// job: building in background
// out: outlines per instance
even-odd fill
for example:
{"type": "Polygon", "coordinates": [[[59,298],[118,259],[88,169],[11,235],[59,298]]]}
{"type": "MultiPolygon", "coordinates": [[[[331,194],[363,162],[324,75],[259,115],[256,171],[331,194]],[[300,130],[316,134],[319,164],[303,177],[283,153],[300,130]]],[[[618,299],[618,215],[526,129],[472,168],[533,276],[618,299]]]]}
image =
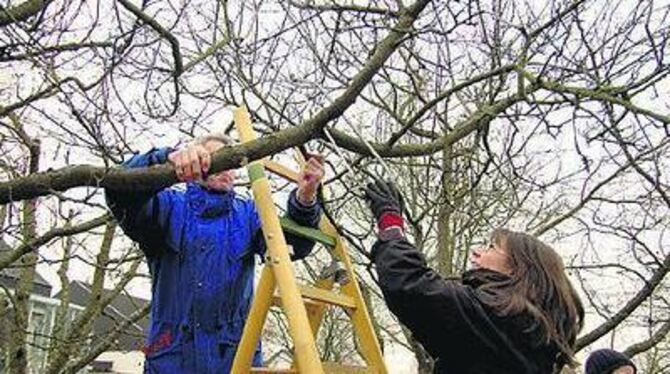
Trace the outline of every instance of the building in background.
{"type": "MultiPolygon", "coordinates": [[[[52,296],[53,287],[36,271],[34,278],[29,303],[29,312],[27,338],[28,367],[31,373],[42,373],[47,368],[49,343],[55,327],[56,314],[61,302],[62,291],[52,296]]],[[[141,373],[144,357],[142,350],[144,339],[144,329],[148,324],[148,316],[132,324],[118,336],[108,349],[80,373],[141,373]]],[[[146,306],[150,301],[121,293],[94,320],[89,346],[94,346],[96,342],[109,336],[118,324],[128,320],[134,312],[146,306]]],[[[0,270],[0,373],[4,372],[4,362],[14,316],[11,303],[6,293],[13,294],[20,277],[20,269],[10,267],[0,270]]],[[[80,312],[84,310],[91,297],[91,286],[81,281],[72,281],[68,286],[70,300],[66,320],[72,322],[80,312]]],[[[0,259],[8,250],[7,245],[0,240],[0,259]]],[[[112,291],[103,290],[103,298],[112,291]]]]}

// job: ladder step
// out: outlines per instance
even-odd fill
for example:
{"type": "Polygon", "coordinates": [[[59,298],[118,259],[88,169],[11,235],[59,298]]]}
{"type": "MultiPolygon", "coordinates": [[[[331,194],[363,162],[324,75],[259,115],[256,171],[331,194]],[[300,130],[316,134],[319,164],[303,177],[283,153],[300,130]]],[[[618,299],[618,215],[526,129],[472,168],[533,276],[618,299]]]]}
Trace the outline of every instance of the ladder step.
{"type": "Polygon", "coordinates": [[[264,367],[252,367],[251,369],[251,373],[260,374],[291,374],[295,373],[296,374],[298,373],[297,369],[275,369],[264,367]]]}
{"type": "Polygon", "coordinates": [[[301,285],[300,290],[303,297],[317,301],[339,306],[350,309],[356,309],[356,305],[355,301],[352,297],[333,292],[331,291],[318,288],[301,285]]]}
{"type": "MultiPolygon", "coordinates": [[[[307,299],[306,303],[311,302],[309,301],[316,302],[325,303],[338,306],[352,310],[356,310],[356,304],[354,298],[327,290],[303,285],[300,285],[299,287],[303,298],[307,299]]],[[[279,295],[273,295],[273,305],[281,305],[281,299],[279,295]]]]}
{"type": "MultiPolygon", "coordinates": [[[[325,373],[330,374],[370,374],[378,372],[370,368],[366,367],[345,365],[331,362],[323,362],[322,365],[325,373]]],[[[257,367],[255,368],[251,368],[251,373],[260,374],[297,374],[300,372],[296,369],[289,368],[279,369],[275,369],[264,367],[257,367]]]]}
{"type": "Polygon", "coordinates": [[[300,225],[294,221],[287,217],[281,217],[280,220],[281,225],[284,231],[301,237],[309,239],[327,246],[331,248],[335,247],[336,243],[336,239],[334,237],[327,234],[317,229],[300,225]]]}
{"type": "Polygon", "coordinates": [[[380,372],[370,367],[355,366],[347,365],[343,365],[338,363],[330,362],[323,362],[324,372],[328,374],[371,374],[380,372]]]}
{"type": "Polygon", "coordinates": [[[264,160],[265,168],[273,173],[293,182],[298,182],[299,177],[299,173],[286,167],[279,163],[268,159],[264,160]]]}

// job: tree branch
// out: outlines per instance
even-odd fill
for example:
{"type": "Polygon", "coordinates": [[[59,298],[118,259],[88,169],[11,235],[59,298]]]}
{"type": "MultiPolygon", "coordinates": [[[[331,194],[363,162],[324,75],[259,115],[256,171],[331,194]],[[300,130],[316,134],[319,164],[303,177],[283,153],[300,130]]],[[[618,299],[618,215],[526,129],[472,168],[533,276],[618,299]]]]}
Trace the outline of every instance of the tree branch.
{"type": "Polygon", "coordinates": [[[530,81],[540,87],[550,91],[574,95],[578,97],[585,97],[593,100],[600,101],[621,106],[634,113],[647,116],[657,120],[664,124],[670,124],[670,116],[659,114],[647,109],[642,108],[637,106],[630,101],[613,95],[608,92],[606,88],[594,89],[590,89],[579,87],[566,86],[555,82],[539,78],[534,76],[527,71],[519,70],[520,73],[530,81]]]}
{"type": "MultiPolygon", "coordinates": [[[[421,0],[404,10],[398,22],[388,35],[378,44],[374,54],[370,57],[362,69],[354,77],[345,91],[328,106],[317,112],[315,116],[298,126],[274,133],[252,142],[222,149],[214,155],[210,169],[212,173],[244,166],[250,161],[260,159],[264,157],[304,143],[321,135],[323,127],[329,122],[338,117],[353,104],[360,93],[399,45],[422,9],[428,4],[430,0],[421,0]]],[[[54,191],[63,191],[73,187],[86,186],[101,187],[122,190],[147,190],[164,188],[178,182],[171,165],[161,165],[150,168],[126,169],[109,169],[80,165],[30,175],[0,184],[0,204],[48,195],[54,191]]]]}
{"type": "Polygon", "coordinates": [[[670,320],[664,322],[658,330],[652,334],[652,336],[645,340],[634,344],[625,349],[622,353],[628,357],[631,358],[652,348],[662,341],[667,337],[670,332],[670,320]]]}
{"type": "Polygon", "coordinates": [[[344,12],[367,13],[371,14],[388,15],[395,17],[399,17],[400,12],[389,9],[386,9],[368,6],[363,6],[351,4],[343,5],[345,4],[336,4],[334,1],[332,5],[326,4],[315,4],[311,1],[301,3],[289,0],[288,2],[290,5],[300,9],[305,9],[324,12],[325,11],[344,12]]]}
{"type": "Polygon", "coordinates": [[[4,269],[19,259],[24,255],[35,250],[55,238],[72,235],[87,231],[102,225],[112,220],[112,216],[109,213],[102,216],[75,226],[53,229],[41,236],[23,244],[11,252],[11,253],[0,260],[0,270],[4,269]]]}
{"type": "Polygon", "coordinates": [[[643,303],[654,291],[660,284],[670,269],[670,254],[664,258],[663,265],[656,269],[649,281],[639,290],[637,294],[633,297],[613,316],[599,326],[577,340],[576,347],[576,351],[580,350],[592,343],[615,328],[643,303]]]}
{"type": "Polygon", "coordinates": [[[172,53],[175,65],[173,73],[173,77],[178,78],[183,72],[183,65],[179,42],[177,38],[155,20],[145,13],[142,10],[126,0],[118,0],[120,4],[143,22],[148,25],[169,42],[172,49],[172,53]]]}
{"type": "Polygon", "coordinates": [[[128,328],[149,314],[151,304],[148,304],[135,312],[123,323],[117,324],[115,329],[110,333],[105,335],[101,342],[94,346],[84,355],[76,360],[76,361],[65,367],[64,372],[71,373],[77,372],[86,366],[102,353],[106,351],[123,332],[127,331],[128,328]]]}
{"type": "Polygon", "coordinates": [[[29,0],[8,9],[0,6],[0,28],[17,22],[24,21],[44,10],[53,0],[29,0]]]}
{"type": "MultiPolygon", "coordinates": [[[[516,94],[496,102],[490,105],[483,105],[475,112],[452,131],[436,140],[425,144],[414,144],[400,145],[389,147],[388,143],[382,144],[374,144],[368,143],[380,156],[387,157],[397,157],[422,156],[431,154],[442,151],[444,147],[457,142],[487,125],[498,115],[520,101],[524,100],[526,96],[522,94],[516,94]]],[[[349,136],[347,133],[333,129],[329,129],[334,139],[338,145],[350,151],[369,156],[372,154],[364,141],[356,137],[349,136]]]]}

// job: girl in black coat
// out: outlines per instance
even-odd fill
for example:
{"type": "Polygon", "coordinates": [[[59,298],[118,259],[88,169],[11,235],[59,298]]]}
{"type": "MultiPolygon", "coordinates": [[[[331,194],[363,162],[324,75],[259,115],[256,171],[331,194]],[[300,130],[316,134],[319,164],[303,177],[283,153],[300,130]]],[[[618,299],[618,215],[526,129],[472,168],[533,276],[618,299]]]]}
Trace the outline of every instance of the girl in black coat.
{"type": "Polygon", "coordinates": [[[475,269],[465,273],[460,281],[444,279],[427,266],[424,256],[404,238],[401,196],[391,183],[378,181],[367,186],[366,197],[378,223],[379,239],[371,249],[381,288],[389,308],[423,345],[436,361],[435,372],[454,374],[545,374],[558,373],[565,364],[573,364],[573,351],[577,333],[582,328],[583,306],[565,274],[562,261],[553,249],[530,235],[506,230],[495,230],[487,247],[473,251],[471,259],[475,269]]]}

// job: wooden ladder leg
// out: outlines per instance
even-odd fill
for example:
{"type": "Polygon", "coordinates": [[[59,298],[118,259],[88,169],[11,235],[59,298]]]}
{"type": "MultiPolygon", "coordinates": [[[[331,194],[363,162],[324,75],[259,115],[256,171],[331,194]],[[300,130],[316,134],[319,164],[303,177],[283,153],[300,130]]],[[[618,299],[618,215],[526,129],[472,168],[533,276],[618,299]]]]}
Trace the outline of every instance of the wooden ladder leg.
{"type": "MultiPolygon", "coordinates": [[[[286,314],[289,326],[289,331],[294,343],[299,372],[319,374],[324,372],[321,364],[314,337],[311,333],[311,329],[306,310],[296,279],[286,243],[280,223],[277,211],[272,200],[270,185],[265,175],[262,161],[256,161],[247,166],[256,205],[260,218],[267,247],[267,256],[266,267],[270,267],[273,273],[282,302],[282,307],[286,314]]],[[[256,135],[252,127],[249,114],[243,106],[234,111],[234,120],[243,142],[248,142],[256,139],[256,135]]]]}
{"type": "MultiPolygon", "coordinates": [[[[358,338],[361,351],[363,357],[369,366],[377,373],[385,374],[388,373],[381,351],[381,347],[377,336],[372,324],[368,310],[355,274],[346,244],[337,231],[334,225],[327,217],[323,217],[319,225],[320,231],[337,239],[336,247],[333,249],[334,255],[338,260],[343,262],[350,282],[342,287],[342,293],[351,297],[355,300],[356,308],[348,312],[350,316],[356,338],[358,338]]],[[[325,312],[325,306],[318,310],[319,314],[312,317],[311,321],[315,337],[318,330],[325,312]]],[[[306,162],[301,152],[296,152],[295,157],[299,164],[302,165],[306,162]]],[[[332,282],[330,286],[332,290],[332,282]]]]}
{"type": "Polygon", "coordinates": [[[245,324],[244,328],[233,363],[231,371],[232,374],[238,374],[249,373],[251,368],[254,352],[261,335],[262,331],[271,303],[275,288],[275,280],[271,270],[267,266],[262,269],[260,280],[250,309],[248,318],[245,324]]]}
{"type": "Polygon", "coordinates": [[[353,268],[346,244],[339,236],[335,228],[330,221],[325,221],[321,228],[323,232],[338,238],[337,244],[334,250],[336,255],[343,263],[350,281],[342,287],[342,293],[353,298],[356,304],[356,308],[350,313],[350,317],[357,337],[358,337],[362,355],[369,366],[377,373],[385,374],[388,372],[382,354],[378,338],[374,330],[370,316],[353,268]]]}

